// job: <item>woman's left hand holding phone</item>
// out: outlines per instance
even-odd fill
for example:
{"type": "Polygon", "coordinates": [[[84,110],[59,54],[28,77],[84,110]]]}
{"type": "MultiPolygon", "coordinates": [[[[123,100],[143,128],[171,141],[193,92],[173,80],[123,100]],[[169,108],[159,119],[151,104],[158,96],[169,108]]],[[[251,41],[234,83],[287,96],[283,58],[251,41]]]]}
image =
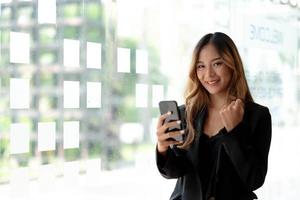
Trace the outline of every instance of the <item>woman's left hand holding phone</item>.
{"type": "Polygon", "coordinates": [[[182,141],[178,141],[171,139],[174,137],[179,136],[184,134],[184,130],[175,131],[171,131],[166,133],[167,129],[175,126],[181,123],[181,120],[170,122],[165,123],[166,118],[170,115],[171,115],[171,112],[167,112],[159,117],[158,123],[157,126],[157,133],[156,131],[157,139],[157,148],[159,153],[163,155],[166,155],[166,153],[170,145],[175,144],[181,144],[184,142],[182,141]]]}

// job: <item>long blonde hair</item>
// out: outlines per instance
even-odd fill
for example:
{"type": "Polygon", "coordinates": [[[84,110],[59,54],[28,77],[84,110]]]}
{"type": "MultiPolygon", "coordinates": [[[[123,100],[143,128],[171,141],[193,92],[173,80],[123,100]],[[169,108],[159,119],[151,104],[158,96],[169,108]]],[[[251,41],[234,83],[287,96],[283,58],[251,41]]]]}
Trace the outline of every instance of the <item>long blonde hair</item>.
{"type": "Polygon", "coordinates": [[[232,73],[232,77],[230,81],[228,91],[228,95],[237,98],[241,99],[245,102],[254,102],[250,92],[246,79],[243,66],[242,61],[237,48],[233,41],[230,37],[223,33],[219,32],[207,34],[201,38],[194,49],[190,66],[189,74],[187,83],[185,91],[185,102],[186,108],[185,113],[187,125],[187,129],[186,131],[187,135],[185,141],[182,145],[177,147],[187,149],[191,145],[195,138],[196,133],[195,124],[195,120],[199,111],[200,112],[209,105],[209,95],[205,88],[203,87],[198,78],[197,75],[196,63],[198,59],[200,51],[208,44],[212,44],[217,50],[223,60],[225,65],[231,69],[232,73]]]}

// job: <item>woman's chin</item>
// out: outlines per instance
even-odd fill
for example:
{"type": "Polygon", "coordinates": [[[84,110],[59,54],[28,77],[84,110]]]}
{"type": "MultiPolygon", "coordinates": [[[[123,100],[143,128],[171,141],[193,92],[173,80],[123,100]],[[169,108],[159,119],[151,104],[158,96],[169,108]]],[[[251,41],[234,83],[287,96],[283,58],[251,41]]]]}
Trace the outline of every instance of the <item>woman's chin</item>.
{"type": "Polygon", "coordinates": [[[207,90],[210,95],[220,95],[224,93],[222,90],[215,88],[217,89],[211,89],[207,90]]]}

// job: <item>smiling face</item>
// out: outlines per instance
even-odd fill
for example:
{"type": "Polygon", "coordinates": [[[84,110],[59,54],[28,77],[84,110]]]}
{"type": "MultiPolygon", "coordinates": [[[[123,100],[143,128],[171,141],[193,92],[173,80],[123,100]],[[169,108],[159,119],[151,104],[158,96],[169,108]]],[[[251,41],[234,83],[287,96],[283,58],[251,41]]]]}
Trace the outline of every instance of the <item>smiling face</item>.
{"type": "Polygon", "coordinates": [[[201,83],[203,87],[207,90],[210,95],[226,95],[228,91],[228,87],[232,76],[232,73],[230,68],[226,66],[223,60],[216,49],[213,45],[209,43],[203,47],[199,54],[199,56],[196,64],[197,76],[201,83]]]}

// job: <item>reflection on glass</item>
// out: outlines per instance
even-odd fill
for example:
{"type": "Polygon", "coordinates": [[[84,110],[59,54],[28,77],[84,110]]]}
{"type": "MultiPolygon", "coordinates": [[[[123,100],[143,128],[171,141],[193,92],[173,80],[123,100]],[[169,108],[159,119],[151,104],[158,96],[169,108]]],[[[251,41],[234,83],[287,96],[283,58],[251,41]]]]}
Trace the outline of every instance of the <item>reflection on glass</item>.
{"type": "Polygon", "coordinates": [[[79,93],[80,95],[79,88],[79,82],[77,81],[64,81],[64,108],[79,108],[79,100],[80,102],[79,93]]]}
{"type": "Polygon", "coordinates": [[[117,53],[117,71],[120,72],[125,72],[129,73],[130,71],[130,49],[124,48],[118,48],[117,53]]]}
{"type": "Polygon", "coordinates": [[[56,23],[56,0],[46,0],[48,1],[42,0],[38,0],[38,23],[56,23]]]}
{"type": "Polygon", "coordinates": [[[100,69],[101,67],[101,51],[102,45],[99,43],[97,43],[87,42],[87,48],[86,53],[87,59],[86,57],[87,63],[87,68],[91,68],[100,69]]]}
{"type": "Polygon", "coordinates": [[[10,153],[12,154],[16,154],[25,153],[29,152],[29,146],[30,132],[29,127],[27,124],[19,123],[12,123],[10,127],[10,153]]]}
{"type": "Polygon", "coordinates": [[[12,199],[29,199],[29,170],[27,167],[24,167],[20,168],[12,169],[10,177],[11,195],[12,199]]]}
{"type": "Polygon", "coordinates": [[[77,148],[79,148],[79,121],[66,121],[68,122],[64,122],[63,129],[63,135],[64,133],[63,139],[63,143],[64,149],[77,148]]]}
{"type": "Polygon", "coordinates": [[[132,144],[141,142],[143,137],[144,131],[143,125],[139,123],[125,123],[121,125],[120,132],[120,138],[122,142],[128,144],[132,144]]]}
{"type": "Polygon", "coordinates": [[[30,92],[29,79],[23,79],[11,78],[10,81],[10,108],[13,109],[22,109],[29,108],[30,103],[30,99],[29,95],[30,92]]]}
{"type": "Polygon", "coordinates": [[[148,103],[148,85],[146,84],[136,84],[136,107],[147,107],[148,103]]]}
{"type": "Polygon", "coordinates": [[[55,142],[56,136],[55,138],[56,129],[55,131],[56,126],[55,122],[39,122],[38,125],[38,150],[40,151],[44,151],[55,150],[55,142]]]}
{"type": "Polygon", "coordinates": [[[101,83],[99,82],[87,82],[87,108],[100,108],[101,106],[101,83]]]}
{"type": "Polygon", "coordinates": [[[9,3],[13,0],[0,0],[0,3],[9,3]]]}
{"type": "Polygon", "coordinates": [[[64,39],[64,66],[66,67],[75,68],[80,67],[79,62],[79,53],[80,51],[79,46],[79,42],[78,40],[64,39]]]}
{"type": "Polygon", "coordinates": [[[101,170],[101,159],[99,158],[95,158],[93,159],[88,159],[87,162],[87,170],[86,168],[87,174],[86,173],[87,182],[88,184],[92,185],[94,181],[99,181],[101,170]]]}
{"type": "Polygon", "coordinates": [[[38,177],[39,191],[42,197],[45,197],[51,194],[55,189],[55,179],[56,175],[55,166],[52,164],[48,164],[44,165],[40,165],[39,168],[38,173],[38,177]],[[42,196],[43,193],[46,196],[42,196]]]}
{"type": "Polygon", "coordinates": [[[13,63],[20,63],[29,64],[30,60],[30,35],[26,33],[12,32],[10,32],[10,62],[13,63]]]}
{"type": "Polygon", "coordinates": [[[148,72],[148,55],[147,51],[143,50],[136,50],[136,73],[147,74],[148,72]]]}
{"type": "Polygon", "coordinates": [[[72,187],[77,186],[78,181],[79,169],[79,162],[77,161],[71,161],[69,162],[64,162],[64,177],[65,185],[67,189],[72,187]]]}

